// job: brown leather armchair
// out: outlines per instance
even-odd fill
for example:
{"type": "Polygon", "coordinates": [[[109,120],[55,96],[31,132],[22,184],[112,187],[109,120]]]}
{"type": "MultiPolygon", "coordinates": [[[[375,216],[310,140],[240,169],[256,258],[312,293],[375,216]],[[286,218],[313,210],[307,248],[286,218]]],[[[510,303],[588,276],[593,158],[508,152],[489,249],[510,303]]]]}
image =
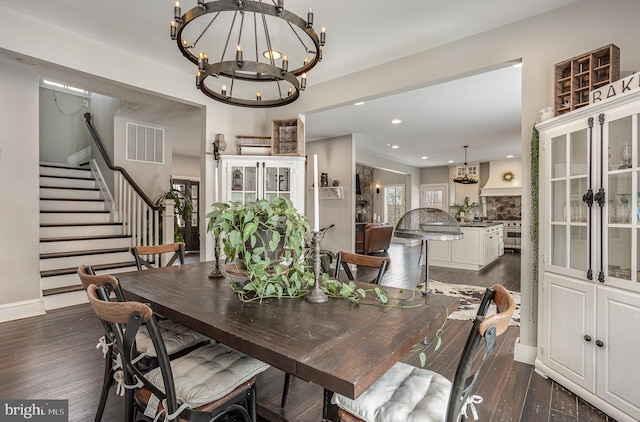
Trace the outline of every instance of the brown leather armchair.
{"type": "Polygon", "coordinates": [[[390,245],[393,234],[393,225],[370,223],[365,226],[365,231],[364,254],[371,254],[382,251],[386,253],[390,245]]]}

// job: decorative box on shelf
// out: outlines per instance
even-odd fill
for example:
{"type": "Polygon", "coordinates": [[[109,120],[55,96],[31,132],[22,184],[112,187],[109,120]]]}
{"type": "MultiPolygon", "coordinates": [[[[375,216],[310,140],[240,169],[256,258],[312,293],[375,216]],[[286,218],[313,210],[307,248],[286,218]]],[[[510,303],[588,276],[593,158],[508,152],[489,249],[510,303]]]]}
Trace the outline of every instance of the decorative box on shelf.
{"type": "Polygon", "coordinates": [[[556,64],[555,69],[555,116],[560,115],[589,104],[591,91],[604,86],[620,78],[620,49],[616,46],[611,44],[601,48],[556,64]]]}
{"type": "MultiPolygon", "coordinates": [[[[343,199],[344,195],[343,186],[332,186],[328,187],[318,187],[318,198],[322,200],[323,199],[343,199]]],[[[309,188],[308,191],[310,195],[313,195],[314,188],[309,188]]]]}
{"type": "Polygon", "coordinates": [[[272,124],[271,151],[273,155],[287,155],[304,156],[304,127],[302,121],[297,118],[293,118],[289,119],[273,119],[272,124]]]}

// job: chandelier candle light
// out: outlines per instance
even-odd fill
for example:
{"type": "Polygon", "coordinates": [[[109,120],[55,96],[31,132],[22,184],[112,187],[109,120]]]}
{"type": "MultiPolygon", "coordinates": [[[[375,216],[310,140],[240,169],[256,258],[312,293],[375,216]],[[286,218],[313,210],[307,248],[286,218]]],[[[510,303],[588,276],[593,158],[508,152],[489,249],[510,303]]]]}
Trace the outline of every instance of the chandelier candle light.
{"type": "Polygon", "coordinates": [[[210,1],[198,0],[196,6],[182,14],[180,3],[176,2],[174,8],[174,18],[170,27],[170,35],[185,58],[197,66],[196,87],[206,95],[223,103],[246,107],[274,107],[286,105],[296,100],[307,85],[307,75],[322,58],[322,50],[326,40],[325,28],[318,34],[313,27],[314,15],[312,9],[307,12],[306,20],[284,8],[284,0],[216,0],[210,1]]]}
{"type": "Polygon", "coordinates": [[[319,199],[317,154],[314,154],[314,229],[313,233],[314,259],[314,267],[315,281],[314,286],[306,297],[306,301],[313,303],[322,303],[328,301],[328,296],[320,289],[321,276],[320,243],[321,238],[319,228],[319,199]]]}
{"type": "Polygon", "coordinates": [[[466,154],[468,146],[464,146],[465,154],[464,168],[464,172],[463,176],[457,175],[453,177],[453,183],[468,184],[474,184],[478,183],[478,179],[473,177],[469,175],[468,170],[467,156],[466,154]]]}

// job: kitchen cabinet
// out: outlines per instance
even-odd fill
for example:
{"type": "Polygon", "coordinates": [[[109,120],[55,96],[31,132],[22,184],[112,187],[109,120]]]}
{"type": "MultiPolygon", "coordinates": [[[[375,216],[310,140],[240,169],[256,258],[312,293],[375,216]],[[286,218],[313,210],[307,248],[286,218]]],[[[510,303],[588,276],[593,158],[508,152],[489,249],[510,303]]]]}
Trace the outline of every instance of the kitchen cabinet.
{"type": "Polygon", "coordinates": [[[430,242],[430,265],[472,270],[480,270],[493,262],[499,258],[500,240],[500,236],[503,231],[503,226],[499,223],[472,223],[474,224],[461,223],[461,230],[464,238],[457,240],[430,242]]]}
{"type": "Polygon", "coordinates": [[[222,155],[220,161],[221,201],[226,202],[232,201],[244,203],[261,199],[266,199],[270,200],[276,197],[283,197],[291,200],[295,208],[304,214],[305,195],[304,197],[305,176],[304,167],[305,157],[248,156],[222,155]]]}
{"type": "MultiPolygon", "coordinates": [[[[471,203],[476,202],[480,202],[479,192],[480,194],[479,183],[473,184],[462,184],[453,182],[453,177],[464,175],[464,166],[451,166],[449,169],[449,190],[450,206],[457,204],[461,204],[464,200],[465,197],[469,197],[471,203]]],[[[479,163],[468,163],[468,173],[469,175],[478,179],[480,178],[479,163]]]]}
{"type": "Polygon", "coordinates": [[[640,89],[584,107],[538,124],[540,135],[540,271],[538,351],[535,365],[537,371],[551,378],[618,420],[640,420],[640,392],[635,374],[640,373],[640,362],[635,353],[640,347],[640,331],[636,329],[640,314],[640,162],[638,139],[640,126],[640,89]]]}

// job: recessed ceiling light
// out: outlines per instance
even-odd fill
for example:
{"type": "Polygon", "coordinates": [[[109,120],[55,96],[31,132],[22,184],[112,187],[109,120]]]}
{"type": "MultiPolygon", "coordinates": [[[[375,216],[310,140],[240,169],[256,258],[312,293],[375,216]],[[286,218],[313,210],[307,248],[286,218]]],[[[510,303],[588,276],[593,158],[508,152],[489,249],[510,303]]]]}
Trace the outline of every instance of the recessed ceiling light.
{"type": "Polygon", "coordinates": [[[389,143],[386,144],[387,147],[391,147],[391,144],[389,143]]]}
{"type": "Polygon", "coordinates": [[[421,159],[424,160],[428,159],[428,156],[422,156],[421,159]]]}
{"type": "Polygon", "coordinates": [[[512,158],[515,156],[511,155],[507,155],[506,158],[512,158]]]}
{"type": "Polygon", "coordinates": [[[263,52],[263,56],[268,59],[272,58],[273,60],[277,60],[281,58],[283,56],[282,55],[279,51],[275,50],[267,50],[263,52]]]}
{"type": "Polygon", "coordinates": [[[354,103],[354,105],[359,106],[364,104],[365,102],[363,101],[358,102],[354,103]]]}
{"type": "Polygon", "coordinates": [[[454,160],[448,160],[448,163],[454,163],[454,160]]]}
{"type": "Polygon", "coordinates": [[[402,123],[402,120],[398,119],[395,119],[391,120],[391,123],[394,124],[398,124],[402,123]]]}
{"type": "Polygon", "coordinates": [[[394,145],[390,148],[394,149],[398,149],[400,147],[398,145],[394,145]]]}

